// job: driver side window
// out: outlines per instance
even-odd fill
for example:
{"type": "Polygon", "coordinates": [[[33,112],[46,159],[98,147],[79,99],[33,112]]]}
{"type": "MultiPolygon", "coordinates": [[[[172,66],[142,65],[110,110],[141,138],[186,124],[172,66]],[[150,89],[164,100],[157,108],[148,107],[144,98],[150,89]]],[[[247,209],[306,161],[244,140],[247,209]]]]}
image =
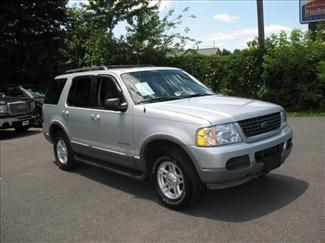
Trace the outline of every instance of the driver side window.
{"type": "Polygon", "coordinates": [[[95,98],[95,107],[100,109],[104,109],[105,103],[105,102],[107,99],[118,98],[122,98],[121,95],[121,94],[113,78],[107,77],[100,77],[99,79],[98,77],[97,84],[95,98]]]}

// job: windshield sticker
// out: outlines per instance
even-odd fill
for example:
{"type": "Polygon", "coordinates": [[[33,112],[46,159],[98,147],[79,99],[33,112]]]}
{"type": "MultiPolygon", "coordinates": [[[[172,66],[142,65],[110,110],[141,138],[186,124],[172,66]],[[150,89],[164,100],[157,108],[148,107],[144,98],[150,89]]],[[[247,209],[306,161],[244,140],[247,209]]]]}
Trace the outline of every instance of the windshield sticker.
{"type": "Polygon", "coordinates": [[[142,96],[146,96],[155,94],[153,90],[150,87],[147,82],[142,82],[140,83],[136,83],[135,85],[137,89],[140,93],[142,96]]]}

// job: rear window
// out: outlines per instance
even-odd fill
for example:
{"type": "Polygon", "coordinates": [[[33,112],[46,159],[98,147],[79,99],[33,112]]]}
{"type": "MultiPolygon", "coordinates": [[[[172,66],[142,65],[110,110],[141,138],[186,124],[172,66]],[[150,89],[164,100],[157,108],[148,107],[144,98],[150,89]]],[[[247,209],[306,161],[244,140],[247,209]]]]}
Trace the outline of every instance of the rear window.
{"type": "Polygon", "coordinates": [[[45,98],[44,103],[49,104],[57,104],[59,100],[61,93],[67,80],[68,79],[55,79],[50,82],[48,90],[45,98]]]}
{"type": "Polygon", "coordinates": [[[91,107],[91,85],[92,77],[90,76],[85,76],[83,77],[78,77],[73,79],[72,81],[72,85],[70,89],[67,101],[68,106],[81,107],[91,107]]]}

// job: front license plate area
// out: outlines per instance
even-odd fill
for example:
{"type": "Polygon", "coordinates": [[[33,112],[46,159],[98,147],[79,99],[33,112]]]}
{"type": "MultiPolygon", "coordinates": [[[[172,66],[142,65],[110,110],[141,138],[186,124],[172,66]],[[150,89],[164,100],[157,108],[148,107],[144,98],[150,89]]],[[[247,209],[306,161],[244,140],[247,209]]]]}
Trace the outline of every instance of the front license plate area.
{"type": "Polygon", "coordinates": [[[257,163],[264,163],[264,171],[267,172],[268,172],[280,166],[281,164],[281,156],[283,149],[283,143],[280,144],[275,146],[255,153],[255,159],[257,163]]]}
{"type": "Polygon", "coordinates": [[[24,121],[22,122],[22,126],[28,126],[29,124],[29,120],[24,121]]]}
{"type": "Polygon", "coordinates": [[[280,166],[281,164],[281,153],[278,153],[270,157],[264,159],[264,171],[267,172],[268,172],[280,166]]]}

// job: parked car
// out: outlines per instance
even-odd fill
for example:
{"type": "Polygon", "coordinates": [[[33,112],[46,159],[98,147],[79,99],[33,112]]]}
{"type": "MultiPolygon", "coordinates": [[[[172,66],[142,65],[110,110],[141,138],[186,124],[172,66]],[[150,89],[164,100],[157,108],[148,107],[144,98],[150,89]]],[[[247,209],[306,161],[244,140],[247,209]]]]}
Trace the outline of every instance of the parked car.
{"type": "Polygon", "coordinates": [[[51,83],[43,106],[44,120],[43,129],[45,136],[54,146],[54,154],[59,168],[66,170],[72,169],[80,162],[96,166],[133,178],[141,180],[149,178],[153,185],[161,202],[168,207],[175,209],[183,208],[200,197],[206,186],[211,189],[233,187],[264,175],[280,166],[291,153],[293,132],[287,123],[285,111],[281,106],[256,100],[217,95],[185,71],[176,68],[160,67],[114,67],[95,67],[72,70],[55,78],[51,83]]]}
{"type": "Polygon", "coordinates": [[[34,126],[37,127],[41,127],[42,125],[42,117],[41,119],[42,113],[42,108],[45,97],[45,93],[42,89],[35,87],[28,87],[18,86],[18,89],[28,98],[34,101],[35,105],[35,109],[36,117],[34,122],[34,126]]]}
{"type": "Polygon", "coordinates": [[[26,131],[33,125],[36,116],[34,112],[35,107],[35,103],[30,99],[23,96],[11,96],[12,89],[0,88],[0,128],[3,129],[14,128],[18,131],[26,131]]]}

